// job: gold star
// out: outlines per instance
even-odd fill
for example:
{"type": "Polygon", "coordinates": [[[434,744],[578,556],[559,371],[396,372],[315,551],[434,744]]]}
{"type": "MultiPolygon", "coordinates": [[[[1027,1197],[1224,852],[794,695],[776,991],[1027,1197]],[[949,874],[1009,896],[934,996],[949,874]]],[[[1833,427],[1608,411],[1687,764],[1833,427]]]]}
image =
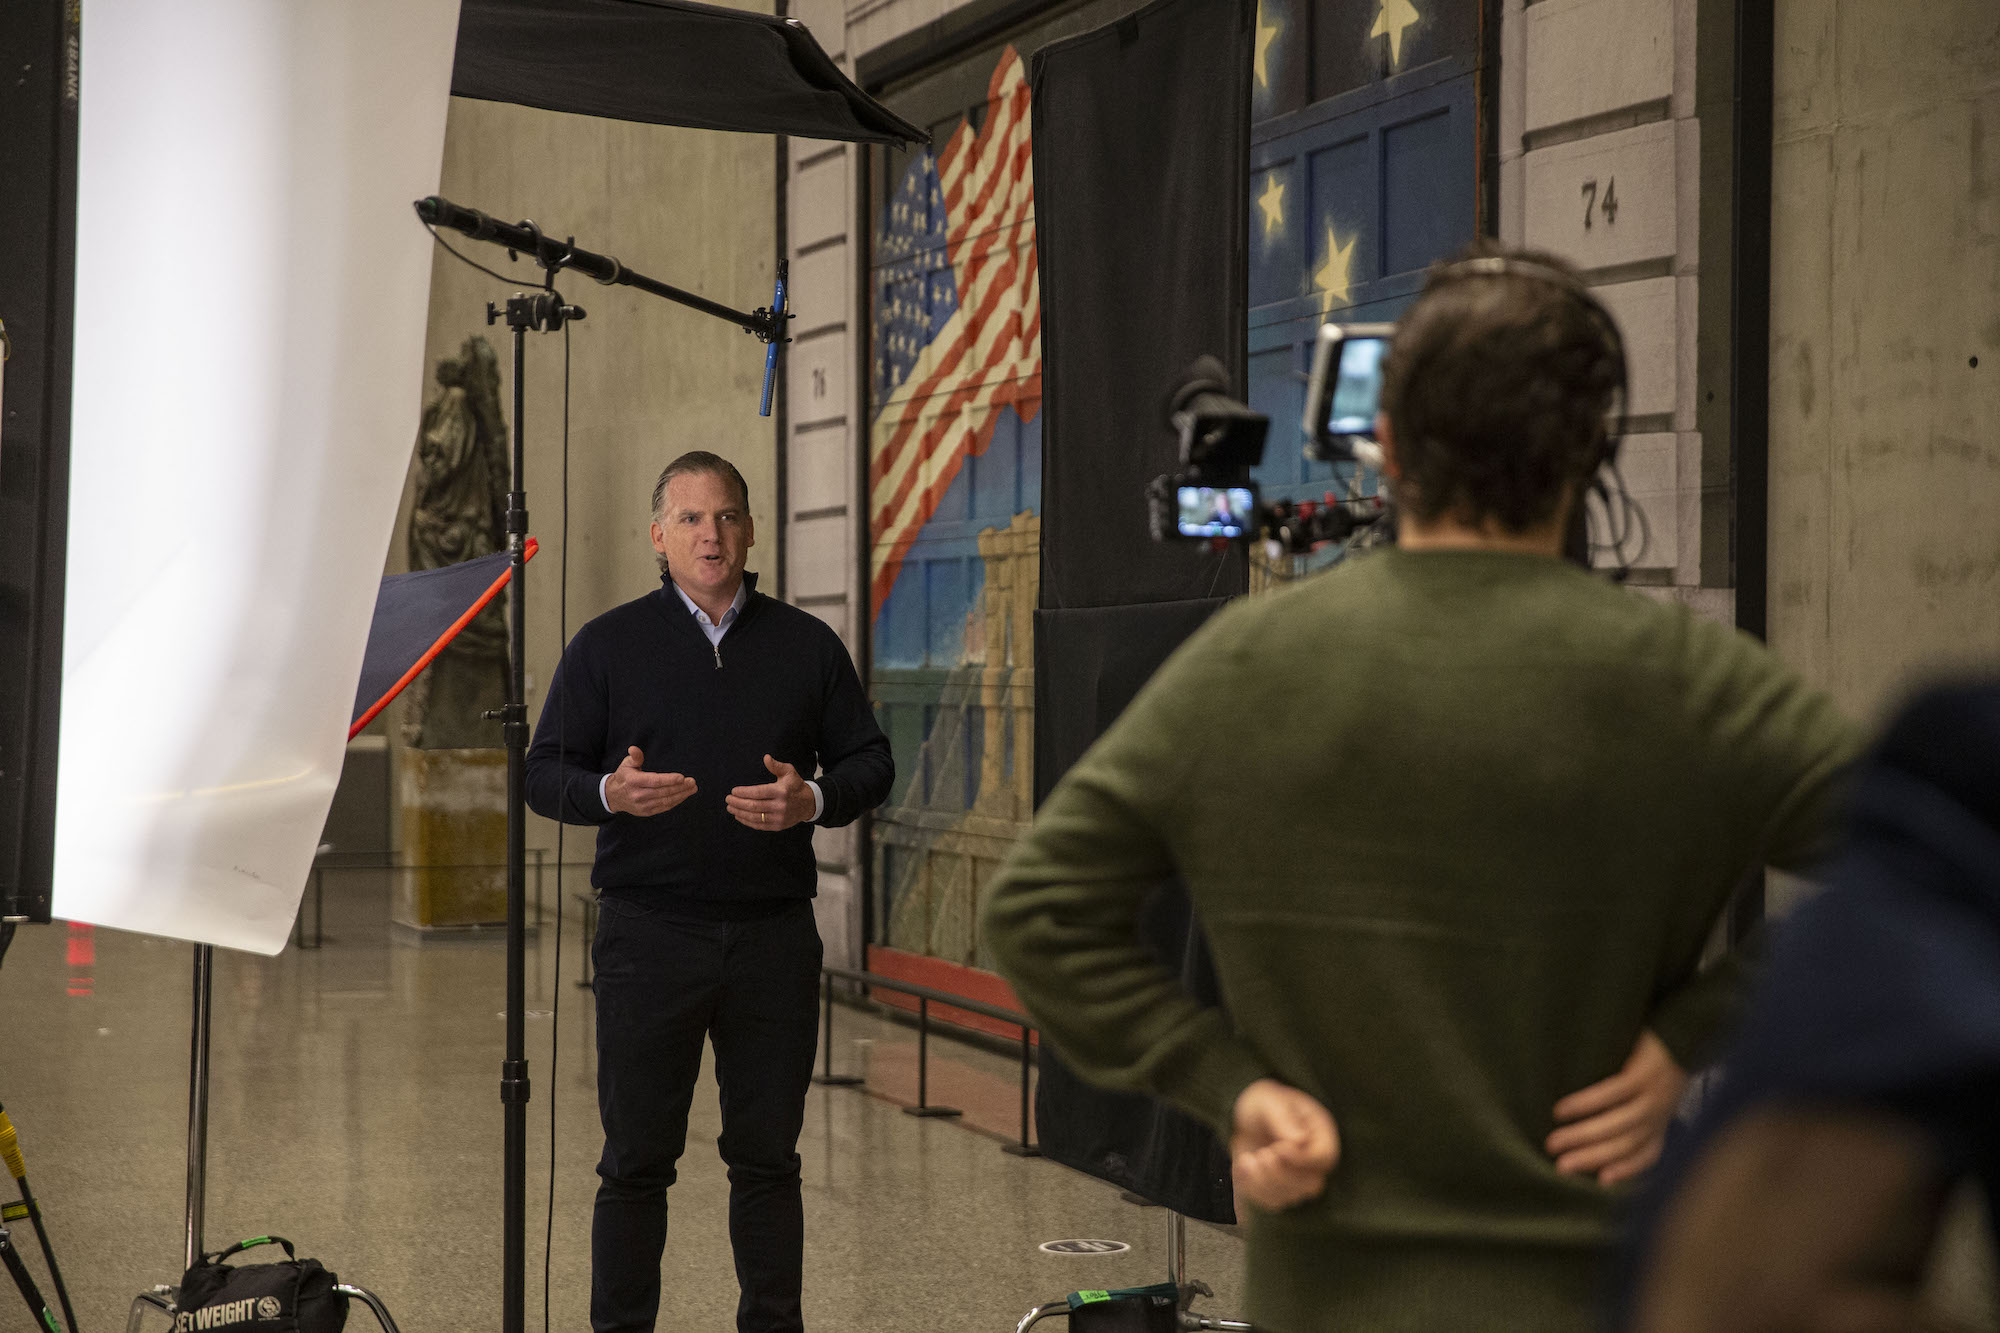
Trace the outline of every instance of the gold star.
{"type": "Polygon", "coordinates": [[[1420,21],[1421,17],[1409,0],[1380,0],[1381,7],[1375,24],[1369,35],[1371,39],[1386,35],[1391,39],[1392,68],[1400,64],[1401,57],[1400,50],[1405,28],[1420,21]]]}
{"type": "Polygon", "coordinates": [[[1277,172],[1273,171],[1269,175],[1266,189],[1256,201],[1263,212],[1264,237],[1267,242],[1273,233],[1283,230],[1283,197],[1284,187],[1277,172]]]}
{"type": "Polygon", "coordinates": [[[1328,256],[1326,262],[1313,276],[1314,285],[1326,294],[1325,308],[1330,311],[1334,306],[1348,304],[1350,300],[1351,261],[1358,238],[1353,238],[1343,247],[1338,244],[1333,228],[1330,223],[1327,228],[1328,242],[1328,256]]]}
{"type": "Polygon", "coordinates": [[[1263,11],[1260,3],[1254,58],[1254,71],[1257,84],[1261,87],[1268,87],[1267,51],[1282,29],[1282,25],[1275,24],[1266,25],[1263,20],[1263,11]]]}

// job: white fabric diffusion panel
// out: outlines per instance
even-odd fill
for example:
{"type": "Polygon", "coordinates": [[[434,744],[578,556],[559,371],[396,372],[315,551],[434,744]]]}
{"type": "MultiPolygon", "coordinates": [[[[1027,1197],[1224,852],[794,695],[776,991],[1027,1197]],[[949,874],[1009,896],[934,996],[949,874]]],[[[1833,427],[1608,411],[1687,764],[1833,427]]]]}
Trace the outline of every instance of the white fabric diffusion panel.
{"type": "Polygon", "coordinates": [[[369,621],[419,413],[432,244],[410,205],[437,187],[457,20],[458,0],[92,0],[82,28],[73,447],[53,911],[64,918],[272,953],[284,946],[336,781],[369,621]]]}

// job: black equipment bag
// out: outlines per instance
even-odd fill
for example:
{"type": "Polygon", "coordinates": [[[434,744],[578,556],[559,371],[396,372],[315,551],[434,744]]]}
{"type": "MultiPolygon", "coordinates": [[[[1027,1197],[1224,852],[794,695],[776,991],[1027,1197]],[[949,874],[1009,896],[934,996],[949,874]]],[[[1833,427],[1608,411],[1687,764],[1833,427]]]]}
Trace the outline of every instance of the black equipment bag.
{"type": "Polygon", "coordinates": [[[1181,1327],[1178,1289],[1171,1283],[1135,1288],[1074,1292],[1067,1298],[1071,1333],[1174,1333],[1181,1327]]]}
{"type": "Polygon", "coordinates": [[[176,1300],[175,1333],[204,1333],[208,1330],[242,1330],[246,1333],[342,1333],[347,1313],[347,1295],[334,1290],[339,1278],[314,1259],[298,1260],[292,1242],[279,1236],[264,1236],[241,1241],[213,1255],[205,1255],[185,1273],[176,1300]],[[264,1244],[280,1245],[288,1257],[284,1262],[233,1267],[221,1262],[233,1255],[264,1244]]]}

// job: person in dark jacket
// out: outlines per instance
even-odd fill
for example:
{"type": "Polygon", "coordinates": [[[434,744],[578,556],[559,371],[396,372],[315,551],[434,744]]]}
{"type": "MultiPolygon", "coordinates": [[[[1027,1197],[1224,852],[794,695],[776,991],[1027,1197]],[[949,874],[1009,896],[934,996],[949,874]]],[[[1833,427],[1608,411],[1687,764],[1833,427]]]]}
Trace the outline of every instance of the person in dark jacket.
{"type": "Polygon", "coordinates": [[[744,479],[725,458],[697,450],[669,463],[654,488],[651,538],[662,572],[661,588],[586,623],[565,649],[527,757],[528,804],[546,817],[599,827],[592,881],[600,899],[594,958],[600,1114],[606,1138],[593,1220],[591,1320],[597,1333],[654,1329],[668,1208],[705,1040],[713,1043],[723,1122],[719,1146],[731,1183],[729,1226],[740,1290],[740,1333],[789,1333],[801,1329],[803,1219],[797,1146],[816,1043],[821,945],[811,905],[818,881],[812,828],[844,826],[886,798],[894,779],[890,750],[840,637],[816,617],[758,593],[744,563],[755,538],[744,479]]]}
{"type": "Polygon", "coordinates": [[[1923,1305],[1923,1279],[1952,1187],[1968,1177],[1981,1183],[1989,1209],[2000,1203],[2000,681],[1928,690],[1899,715],[1857,777],[1841,849],[1816,879],[1825,887],[1778,928],[1770,961],[1716,1092],[1686,1143],[1670,1154],[1658,1191],[1639,1220],[1623,1326],[1646,1332],[1777,1333],[1781,1330],[1919,1330],[1945,1326],[1923,1305]]]}

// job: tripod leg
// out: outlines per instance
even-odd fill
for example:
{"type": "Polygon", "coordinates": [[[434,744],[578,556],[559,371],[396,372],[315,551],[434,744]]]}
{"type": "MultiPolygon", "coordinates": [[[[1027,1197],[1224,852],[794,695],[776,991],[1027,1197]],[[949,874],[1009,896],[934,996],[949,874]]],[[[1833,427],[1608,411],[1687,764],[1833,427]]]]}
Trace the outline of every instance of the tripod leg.
{"type": "Polygon", "coordinates": [[[381,1300],[370,1291],[351,1284],[341,1283],[335,1286],[334,1290],[353,1299],[359,1300],[366,1305],[386,1333],[400,1333],[386,1307],[381,1300]]]}
{"type": "Polygon", "coordinates": [[[1016,1333],[1024,1333],[1035,1324],[1043,1320],[1060,1314],[1067,1318],[1070,1306],[1066,1299],[1041,1304],[1028,1311],[1017,1324],[1016,1333]]]}
{"type": "Polygon", "coordinates": [[[3,1106],[0,1106],[0,1160],[15,1178],[20,1197],[20,1204],[0,1211],[0,1226],[24,1216],[32,1223],[54,1284],[67,1326],[74,1333],[77,1325],[70,1299],[52,1248],[45,1222],[29,1183],[17,1133],[3,1106]]]}
{"type": "Polygon", "coordinates": [[[157,1286],[135,1298],[129,1310],[126,1333],[140,1333],[144,1316],[149,1311],[156,1312],[165,1317],[170,1324],[174,1322],[175,1315],[172,1287],[157,1286]]]}
{"type": "Polygon", "coordinates": [[[50,1333],[63,1333],[62,1326],[41,1296],[31,1276],[11,1242],[10,1232],[0,1226],[0,1256],[35,1319],[36,1326],[50,1333]]]}
{"type": "Polygon", "coordinates": [[[70,1298],[50,1241],[45,1221],[38,1204],[30,1190],[27,1180],[24,1175],[17,1181],[23,1204],[27,1209],[56,1292],[66,1325],[72,1333],[76,1333],[78,1326],[70,1298]]]}

